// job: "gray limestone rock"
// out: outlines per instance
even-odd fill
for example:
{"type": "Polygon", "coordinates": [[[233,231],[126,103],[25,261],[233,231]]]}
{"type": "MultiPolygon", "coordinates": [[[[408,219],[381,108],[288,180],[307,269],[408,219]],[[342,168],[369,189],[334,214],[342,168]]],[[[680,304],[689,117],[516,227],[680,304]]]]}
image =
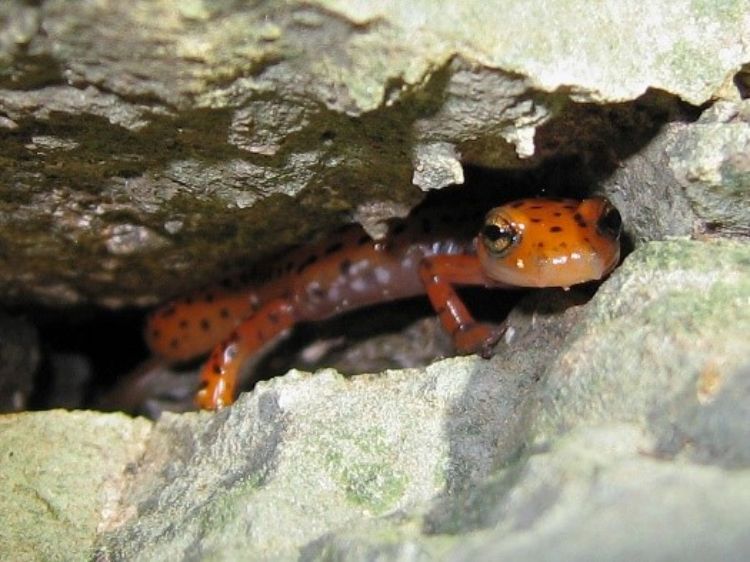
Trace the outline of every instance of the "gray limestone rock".
{"type": "MultiPolygon", "coordinates": [[[[697,106],[715,98],[731,98],[732,78],[749,58],[747,8],[741,0],[712,5],[685,0],[649,5],[608,1],[592,10],[587,3],[565,2],[535,6],[518,0],[494,4],[471,0],[448,6],[427,1],[379,3],[324,0],[279,4],[164,0],[123,3],[53,0],[37,3],[8,0],[0,5],[0,290],[5,304],[32,300],[48,304],[147,305],[215,279],[217,269],[245,263],[359,217],[361,208],[392,209],[367,231],[382,232],[382,221],[416,204],[424,190],[462,181],[464,164],[526,170],[553,159],[575,157],[594,165],[597,177],[608,176],[621,158],[642,148],[661,125],[680,116],[680,100],[697,106]]],[[[714,191],[710,178],[699,179],[679,161],[680,142],[672,153],[677,174],[692,185],[688,196],[699,214],[740,232],[743,226],[719,200],[705,201],[703,194],[714,191]]],[[[741,157],[723,172],[741,185],[743,165],[741,157]]],[[[727,149],[742,141],[740,136],[721,141],[727,149]]]]}

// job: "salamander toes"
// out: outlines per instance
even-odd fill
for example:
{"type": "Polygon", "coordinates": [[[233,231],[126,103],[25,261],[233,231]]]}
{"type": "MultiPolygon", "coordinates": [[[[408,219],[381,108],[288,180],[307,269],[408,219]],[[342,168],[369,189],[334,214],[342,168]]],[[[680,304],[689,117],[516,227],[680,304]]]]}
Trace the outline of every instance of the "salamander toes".
{"type": "Polygon", "coordinates": [[[500,326],[483,323],[473,323],[460,327],[454,335],[454,343],[458,352],[462,354],[470,354],[475,353],[480,355],[485,358],[490,358],[493,354],[495,345],[505,332],[505,325],[500,326]]]}

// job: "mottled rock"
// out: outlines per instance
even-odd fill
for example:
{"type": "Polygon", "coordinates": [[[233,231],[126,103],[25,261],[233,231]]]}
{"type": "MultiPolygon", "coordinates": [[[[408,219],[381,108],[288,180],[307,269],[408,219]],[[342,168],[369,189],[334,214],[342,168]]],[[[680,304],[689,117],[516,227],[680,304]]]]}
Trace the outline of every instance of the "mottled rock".
{"type": "MultiPolygon", "coordinates": [[[[164,416],[155,428],[154,438],[138,473],[133,487],[124,504],[139,504],[139,514],[108,540],[108,549],[115,559],[149,560],[187,556],[273,558],[293,555],[299,548],[328,531],[361,519],[407,511],[428,500],[445,487],[449,471],[450,445],[443,438],[444,415],[471,380],[486,387],[493,372],[479,359],[452,360],[422,371],[411,370],[349,380],[327,370],[313,376],[296,373],[259,385],[256,391],[217,416],[164,416]],[[374,390],[380,397],[374,403],[370,398],[374,390]],[[209,521],[224,522],[216,528],[209,521]]],[[[488,470],[491,449],[476,442],[465,462],[476,470],[488,470]]],[[[510,382],[507,401],[514,396],[510,382]]]]}
{"type": "Polygon", "coordinates": [[[685,194],[695,212],[702,220],[707,231],[750,237],[750,126],[750,99],[739,102],[720,102],[704,112],[698,121],[675,136],[667,150],[670,166],[685,190],[685,194]]]}
{"type": "Polygon", "coordinates": [[[3,523],[0,532],[0,551],[9,559],[20,561],[60,561],[86,559],[92,555],[95,537],[112,517],[121,518],[126,515],[116,509],[125,481],[126,467],[137,460],[143,451],[143,444],[152,424],[144,419],[131,419],[123,415],[82,412],[48,411],[50,412],[17,414],[0,417],[0,449],[2,456],[2,469],[0,473],[0,510],[3,514],[3,523]]]}
{"type": "MultiPolygon", "coordinates": [[[[262,384],[219,414],[165,414],[149,433],[140,421],[126,436],[105,435],[111,445],[123,441],[140,456],[112,457],[106,473],[115,487],[106,516],[99,519],[98,555],[110,560],[217,559],[361,559],[362,555],[457,560],[514,556],[551,561],[562,553],[577,559],[652,557],[664,559],[739,559],[748,547],[744,523],[748,514],[747,379],[750,248],[743,242],[678,240],[645,244],[638,248],[585,305],[585,292],[539,291],[520,303],[508,320],[508,330],[493,359],[465,358],[444,360],[423,369],[409,369],[347,379],[328,369],[312,375],[295,372],[262,384]],[[665,519],[677,522],[669,531],[655,523],[665,519]]],[[[95,427],[110,416],[56,414],[68,448],[74,451],[90,437],[67,434],[63,422],[95,427]]],[[[38,440],[34,428],[51,427],[46,413],[9,418],[17,436],[38,440]]],[[[90,548],[90,533],[67,535],[67,548],[90,548]]],[[[83,469],[66,465],[55,449],[48,459],[67,476],[83,469]]],[[[76,486],[62,480],[59,494],[76,493],[79,502],[94,502],[76,486]]],[[[31,465],[26,445],[9,447],[22,467],[31,465]]]]}
{"type": "MultiPolygon", "coordinates": [[[[5,304],[31,301],[51,304],[146,305],[214,279],[217,268],[252,260],[359,217],[361,210],[375,205],[399,215],[419,201],[422,190],[462,181],[464,164],[528,170],[553,159],[575,158],[605,178],[622,158],[641,148],[662,124],[680,117],[680,99],[694,105],[735,95],[730,79],[750,57],[745,3],[731,0],[711,7],[686,0],[649,6],[611,1],[592,7],[572,1],[541,7],[510,0],[497,6],[474,0],[447,7],[429,2],[354,3],[323,0],[283,4],[183,1],[89,2],[7,0],[0,5],[0,218],[0,291],[5,304]],[[125,246],[111,239],[113,229],[134,232],[125,246]]],[[[688,178],[694,189],[688,195],[705,222],[742,231],[742,221],[721,203],[704,199],[713,184],[688,178]]],[[[741,183],[743,164],[738,160],[727,173],[741,183]]],[[[383,226],[367,225],[368,232],[379,233],[383,226]]]]}
{"type": "Polygon", "coordinates": [[[304,559],[356,559],[364,553],[461,560],[512,555],[552,560],[561,552],[587,560],[605,552],[615,560],[637,553],[699,560],[703,556],[737,557],[747,545],[742,523],[750,506],[745,490],[748,482],[746,441],[748,314],[750,256],[746,243],[674,241],[648,244],[635,251],[584,307],[556,292],[531,298],[509,317],[509,329],[492,362],[472,358],[443,361],[425,369],[398,371],[346,380],[328,370],[312,376],[293,373],[260,386],[231,409],[210,419],[165,417],[155,428],[160,443],[152,443],[125,502],[141,505],[139,514],[105,542],[114,559],[152,560],[189,555],[230,560],[241,553],[258,559],[302,555],[304,559]],[[663,540],[653,527],[658,517],[680,520],[679,530],[663,540]],[[634,525],[647,537],[635,544],[628,530],[634,525]],[[594,539],[604,533],[610,538],[601,547],[594,539]],[[688,536],[711,537],[686,543],[688,536]]]}

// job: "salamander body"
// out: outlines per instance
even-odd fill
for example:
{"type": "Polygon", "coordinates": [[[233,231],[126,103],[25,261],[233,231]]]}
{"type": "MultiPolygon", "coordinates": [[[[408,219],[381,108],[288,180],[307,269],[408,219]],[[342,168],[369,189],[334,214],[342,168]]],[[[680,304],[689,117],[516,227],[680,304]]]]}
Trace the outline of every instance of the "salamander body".
{"type": "Polygon", "coordinates": [[[619,213],[605,198],[582,199],[522,199],[490,210],[483,219],[457,208],[425,209],[394,225],[386,239],[374,241],[360,227],[345,227],[323,242],[301,247],[275,259],[261,263],[244,275],[226,278],[213,287],[172,302],[152,313],[146,326],[146,340],[153,351],[171,361],[182,361],[211,352],[201,372],[202,386],[195,400],[201,408],[216,409],[233,402],[238,372],[244,361],[299,322],[324,319],[357,308],[426,293],[447,332],[451,334],[458,353],[488,353],[500,334],[496,328],[475,321],[455,291],[454,285],[476,285],[494,288],[570,286],[604,277],[619,262],[621,221],[619,213]]]}

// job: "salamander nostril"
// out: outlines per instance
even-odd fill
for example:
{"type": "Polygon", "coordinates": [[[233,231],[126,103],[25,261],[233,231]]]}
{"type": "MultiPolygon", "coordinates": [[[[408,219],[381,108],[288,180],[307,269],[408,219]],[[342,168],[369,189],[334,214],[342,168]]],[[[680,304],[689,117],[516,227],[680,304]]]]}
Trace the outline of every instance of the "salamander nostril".
{"type": "Polygon", "coordinates": [[[614,207],[608,206],[597,222],[597,232],[614,240],[618,238],[621,232],[622,222],[622,218],[618,210],[614,207]]]}

